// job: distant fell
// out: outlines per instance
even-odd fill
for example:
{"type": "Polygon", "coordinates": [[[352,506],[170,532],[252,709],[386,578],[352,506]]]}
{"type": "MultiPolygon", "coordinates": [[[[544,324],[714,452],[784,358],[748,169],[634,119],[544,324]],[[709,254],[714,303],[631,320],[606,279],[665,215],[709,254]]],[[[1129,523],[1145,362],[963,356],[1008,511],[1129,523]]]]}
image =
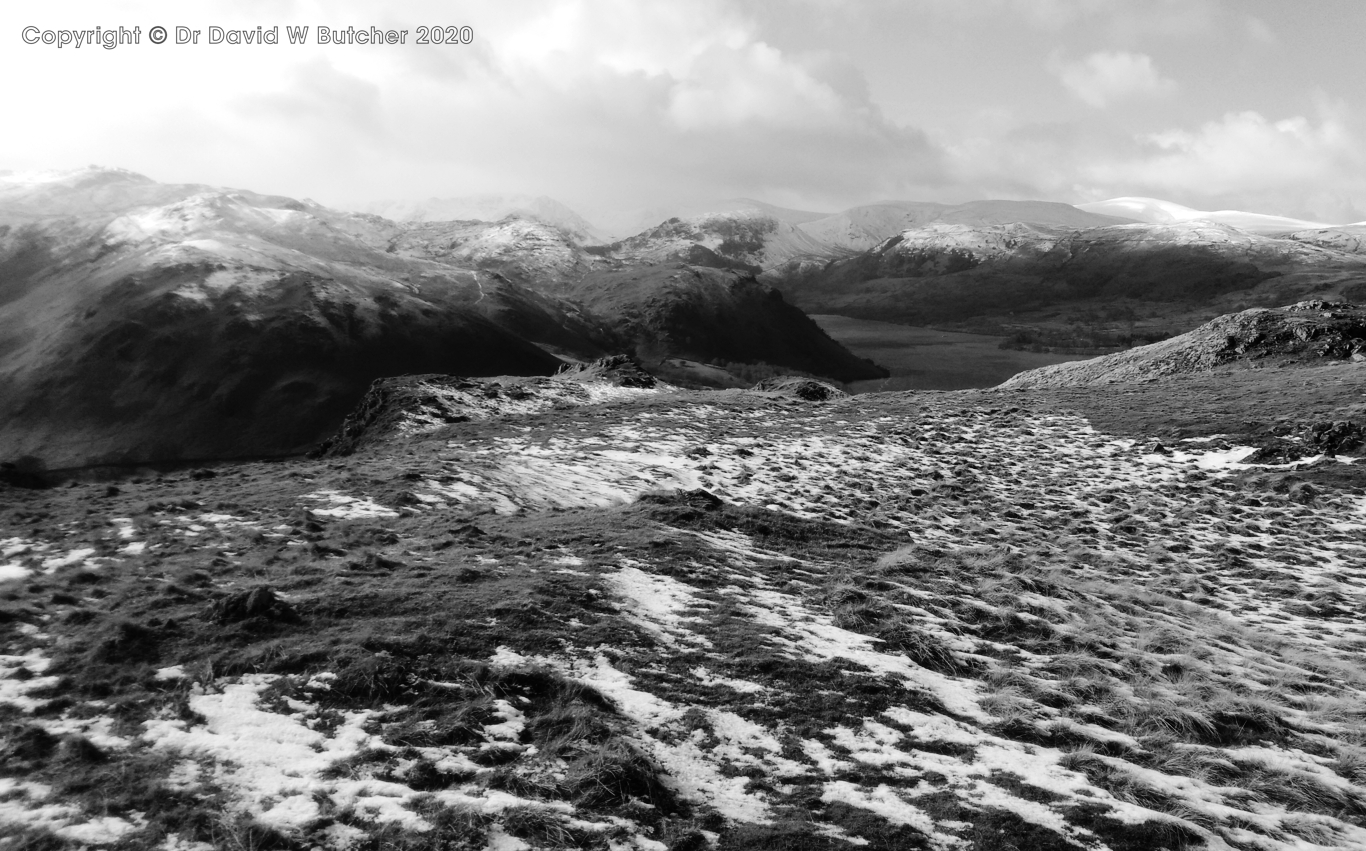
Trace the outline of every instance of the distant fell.
{"type": "Polygon", "coordinates": [[[571,208],[547,196],[484,194],[458,197],[430,198],[419,200],[397,200],[374,202],[363,207],[363,212],[379,215],[399,222],[499,221],[509,217],[531,219],[562,229],[582,245],[603,241],[603,234],[590,222],[571,208]]]}
{"type": "Polygon", "coordinates": [[[1232,226],[1252,233],[1265,234],[1282,234],[1331,226],[1326,224],[1291,217],[1235,210],[1203,211],[1159,199],[1129,196],[1077,205],[1080,210],[1112,216],[1126,217],[1133,220],[1157,224],[1204,220],[1232,226]]]}

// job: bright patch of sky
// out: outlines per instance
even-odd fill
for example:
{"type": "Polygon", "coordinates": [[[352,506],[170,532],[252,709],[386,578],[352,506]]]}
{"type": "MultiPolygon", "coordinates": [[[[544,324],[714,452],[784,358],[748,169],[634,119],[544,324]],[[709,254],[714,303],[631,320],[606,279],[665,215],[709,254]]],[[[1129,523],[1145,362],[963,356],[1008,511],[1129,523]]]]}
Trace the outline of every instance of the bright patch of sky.
{"type": "Polygon", "coordinates": [[[586,214],[747,196],[786,206],[829,211],[884,198],[959,202],[981,198],[1034,198],[1078,203],[1120,196],[1152,196],[1200,209],[1238,209],[1338,223],[1366,219],[1366,98],[1357,82],[1366,71],[1366,54],[1359,50],[1366,4],[1343,0],[1300,4],[1270,0],[906,0],[691,0],[665,4],[616,0],[339,2],[203,2],[73,0],[39,6],[15,4],[0,9],[0,73],[17,82],[5,95],[15,131],[0,137],[0,169],[71,168],[93,163],[126,167],[165,182],[196,182],[308,197],[333,205],[493,193],[549,194],[586,214]],[[140,25],[144,44],[106,49],[23,43],[22,28],[81,29],[140,25]],[[404,45],[317,45],[318,26],[408,30],[404,45]],[[280,27],[279,45],[208,45],[208,28],[253,29],[280,27]],[[417,45],[417,26],[470,26],[470,45],[417,45]],[[176,25],[203,31],[199,45],[173,43],[176,25]],[[146,44],[146,30],[157,23],[172,30],[170,42],[146,44]],[[286,26],[310,26],[308,45],[289,45],[286,26]]]}

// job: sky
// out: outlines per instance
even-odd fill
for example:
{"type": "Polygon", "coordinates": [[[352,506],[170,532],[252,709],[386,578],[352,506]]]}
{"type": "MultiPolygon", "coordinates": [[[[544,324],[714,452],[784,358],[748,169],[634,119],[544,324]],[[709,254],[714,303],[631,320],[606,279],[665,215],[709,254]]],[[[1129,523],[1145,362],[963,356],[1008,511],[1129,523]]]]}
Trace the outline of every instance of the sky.
{"type": "Polygon", "coordinates": [[[50,2],[0,7],[0,73],[7,82],[0,171],[114,165],[166,182],[204,183],[309,198],[334,206],[481,194],[545,194],[587,214],[747,197],[799,209],[831,211],[883,199],[961,202],[984,198],[1039,199],[1078,203],[1132,195],[1156,197],[1204,210],[1241,209],[1335,223],[1366,220],[1366,4],[1357,0],[629,0],[545,0],[130,2],[50,2]],[[139,45],[44,45],[41,33],[95,28],[141,27],[139,45]],[[407,30],[404,44],[318,44],[318,27],[407,30]],[[227,31],[279,27],[279,44],[208,44],[212,26],[227,31]],[[419,28],[468,27],[469,44],[418,44],[419,28]],[[175,44],[176,26],[200,30],[199,43],[175,44]],[[306,44],[290,44],[288,26],[310,26],[306,44]],[[163,45],[147,39],[155,24],[171,33],[163,45]]]}

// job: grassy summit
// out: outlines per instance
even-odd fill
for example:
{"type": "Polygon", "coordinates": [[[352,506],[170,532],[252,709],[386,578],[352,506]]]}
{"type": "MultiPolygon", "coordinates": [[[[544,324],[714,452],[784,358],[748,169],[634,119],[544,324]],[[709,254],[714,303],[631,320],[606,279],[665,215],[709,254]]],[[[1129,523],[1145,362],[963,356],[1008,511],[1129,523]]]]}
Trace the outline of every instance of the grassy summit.
{"type": "Polygon", "coordinates": [[[1234,409],[1212,394],[1160,395],[1072,391],[888,394],[810,402],[785,393],[617,388],[602,401],[450,422],[416,416],[345,457],[174,471],[50,490],[0,490],[0,722],[0,827],[10,848],[740,849],[915,848],[1359,848],[1366,844],[1366,627],[1360,616],[1366,572],[1366,502],[1357,465],[1325,457],[1250,467],[1239,430],[1203,427],[1234,409]]]}

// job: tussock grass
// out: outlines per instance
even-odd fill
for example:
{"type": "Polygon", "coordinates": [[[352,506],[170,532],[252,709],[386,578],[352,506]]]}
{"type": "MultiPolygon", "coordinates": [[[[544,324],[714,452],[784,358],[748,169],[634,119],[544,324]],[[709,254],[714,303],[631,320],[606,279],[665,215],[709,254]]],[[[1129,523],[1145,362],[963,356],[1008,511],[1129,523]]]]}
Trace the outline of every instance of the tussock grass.
{"type": "Polygon", "coordinates": [[[1366,749],[1352,746],[1344,746],[1339,749],[1335,759],[1326,766],[1336,773],[1354,784],[1366,787],[1366,749]]]}
{"type": "Polygon", "coordinates": [[[209,840],[215,847],[232,851],[302,851],[306,845],[274,829],[260,823],[245,813],[230,813],[224,812],[214,822],[209,831],[209,840]]]}
{"type": "Polygon", "coordinates": [[[356,847],[370,851],[475,851],[488,847],[490,828],[497,823],[494,817],[463,806],[450,806],[438,803],[429,795],[414,800],[413,809],[430,826],[428,830],[416,831],[395,823],[375,823],[345,811],[334,815],[338,823],[351,825],[364,831],[365,837],[356,847]]]}
{"type": "Polygon", "coordinates": [[[906,657],[916,664],[928,669],[944,673],[968,673],[979,668],[979,663],[965,658],[951,650],[942,638],[914,625],[910,618],[903,617],[879,624],[871,633],[882,641],[885,647],[906,657]]]}
{"type": "Polygon", "coordinates": [[[661,780],[662,770],[653,760],[628,743],[621,741],[613,741],[585,753],[569,764],[564,785],[576,802],[587,807],[621,807],[638,800],[649,805],[666,814],[683,811],[683,806],[673,793],[661,780]]]}
{"type": "MultiPolygon", "coordinates": [[[[1361,700],[1343,697],[1343,689],[1360,688],[1364,668],[1289,641],[1243,628],[1213,613],[1207,605],[1224,586],[1187,558],[1153,558],[1150,568],[1074,548],[1065,557],[990,546],[952,552],[909,545],[885,554],[861,570],[843,566],[838,584],[826,596],[840,626],[882,638],[898,619],[885,605],[902,601],[947,616],[962,638],[1026,648],[1037,658],[1025,669],[1008,655],[985,649],[978,652],[992,661],[976,669],[946,666],[944,657],[905,655],[927,667],[979,680],[981,708],[997,719],[990,727],[995,734],[1024,741],[1074,743],[1062,762],[1120,799],[1168,816],[1170,848],[1200,844],[1181,822],[1218,833],[1230,827],[1178,793],[1150,785],[1124,766],[1131,763],[1174,777],[1189,777],[1221,790],[1229,806],[1275,805],[1293,814],[1283,829],[1302,838],[1326,837],[1333,831],[1313,818],[1321,816],[1357,822],[1362,790],[1347,791],[1307,772],[1288,772],[1229,757],[1230,749],[1251,746],[1322,750],[1299,736],[1297,719],[1338,726],[1340,747],[1327,749],[1334,774],[1358,785],[1366,778],[1366,714],[1361,700]],[[1078,746],[1075,732],[1049,716],[1046,707],[1083,723],[1094,723],[1137,738],[1139,750],[1100,741],[1078,746]],[[891,575],[938,596],[925,599],[901,596],[895,585],[880,596],[867,593],[873,578],[891,575]]],[[[1322,585],[1308,590],[1292,589],[1305,604],[1337,605],[1337,588],[1322,585]]],[[[1236,548],[1222,547],[1216,555],[1236,565],[1243,556],[1236,548]]]]}
{"type": "Polygon", "coordinates": [[[584,831],[573,828],[566,823],[563,817],[542,808],[522,807],[512,807],[502,814],[502,828],[510,835],[531,843],[533,847],[558,849],[567,848],[587,848],[592,846],[590,838],[584,831]]]}
{"type": "Polygon", "coordinates": [[[1124,769],[1122,761],[1100,755],[1092,748],[1084,746],[1064,754],[1060,761],[1062,767],[1084,774],[1094,784],[1120,800],[1147,808],[1159,813],[1174,816],[1186,822],[1208,828],[1216,825],[1215,820],[1201,812],[1190,807],[1179,798],[1146,784],[1135,774],[1124,769]]]}
{"type": "MultiPolygon", "coordinates": [[[[1204,829],[1239,847],[1297,836],[1316,842],[1361,821],[1359,788],[1366,779],[1366,680],[1354,642],[1331,634],[1360,579],[1350,566],[1311,579],[1323,558],[1232,538],[1258,529],[1243,493],[1211,474],[1137,489],[1101,476],[1051,476],[1032,493],[1016,486],[1033,462],[963,455],[952,442],[958,431],[943,411],[895,427],[851,418],[838,431],[867,433],[866,443],[839,457],[871,474],[843,485],[830,459],[792,461],[783,431],[807,425],[810,409],[775,428],[765,407],[752,442],[727,444],[739,418],[726,416],[716,432],[684,412],[649,409],[690,431],[681,456],[717,472],[743,465],[724,501],[663,491],[617,509],[530,510],[505,516],[412,504],[413,489],[428,478],[453,484],[476,453],[486,473],[529,441],[545,461],[582,425],[592,445],[629,443],[602,410],[545,417],[524,439],[501,425],[411,446],[415,456],[272,474],[272,496],[254,509],[259,531],[188,537],[177,531],[207,506],[131,510],[152,549],[119,571],[66,569],[15,587],[11,619],[58,634],[48,647],[63,683],[39,695],[66,699],[34,712],[33,723],[67,723],[86,710],[114,720],[113,734],[135,738],[149,717],[203,727],[191,704],[230,676],[278,674],[257,707],[289,716],[304,702],[312,729],[328,734],[361,709],[377,742],[319,779],[406,784],[409,803],[434,829],[407,831],[319,796],[324,818],[365,831],[360,849],[484,849],[513,835],[535,848],[614,848],[648,836],[675,851],[700,851],[715,830],[719,848],[847,849],[839,830],[880,847],[919,847],[921,832],[824,793],[844,781],[895,809],[897,795],[978,848],[1061,848],[1060,834],[972,798],[972,785],[1043,807],[1119,851],[1193,846],[1204,829]],[[698,797],[682,801],[668,775],[704,761],[740,795],[770,804],[772,823],[743,827],[698,797]],[[1118,821],[1103,795],[1067,797],[985,764],[1014,759],[1048,771],[1064,749],[1063,763],[1123,800],[1154,810],[1150,821],[1118,821]],[[400,517],[335,523],[297,507],[297,493],[326,486],[404,506],[400,517]],[[257,586],[276,588],[304,621],[213,617],[211,603],[257,586]],[[705,606],[669,614],[667,596],[636,602],[605,579],[630,564],[705,606]],[[938,443],[923,466],[877,471],[877,447],[938,443]],[[462,812],[445,801],[500,792],[522,800],[498,815],[462,812]],[[734,504],[778,474],[780,511],[734,504]],[[705,641],[666,644],[644,627],[651,617],[705,641]],[[548,662],[510,669],[485,663],[502,649],[548,662]],[[812,519],[795,513],[804,498],[841,512],[812,519]],[[156,668],[176,663],[191,673],[187,681],[158,681],[156,668]],[[612,700],[572,678],[600,683],[612,700]]],[[[130,843],[154,848],[166,832],[230,847],[287,847],[296,839],[194,821],[212,788],[172,796],[160,783],[175,765],[144,763],[112,748],[94,752],[65,732],[37,745],[36,759],[7,749],[3,771],[70,776],[58,793],[91,813],[146,813],[150,827],[130,843]]],[[[1259,494],[1260,516],[1285,526],[1315,523],[1314,511],[1259,494]]],[[[201,781],[225,777],[206,764],[201,781]]],[[[1123,462],[1107,448],[1098,463],[1123,462]]]]}

